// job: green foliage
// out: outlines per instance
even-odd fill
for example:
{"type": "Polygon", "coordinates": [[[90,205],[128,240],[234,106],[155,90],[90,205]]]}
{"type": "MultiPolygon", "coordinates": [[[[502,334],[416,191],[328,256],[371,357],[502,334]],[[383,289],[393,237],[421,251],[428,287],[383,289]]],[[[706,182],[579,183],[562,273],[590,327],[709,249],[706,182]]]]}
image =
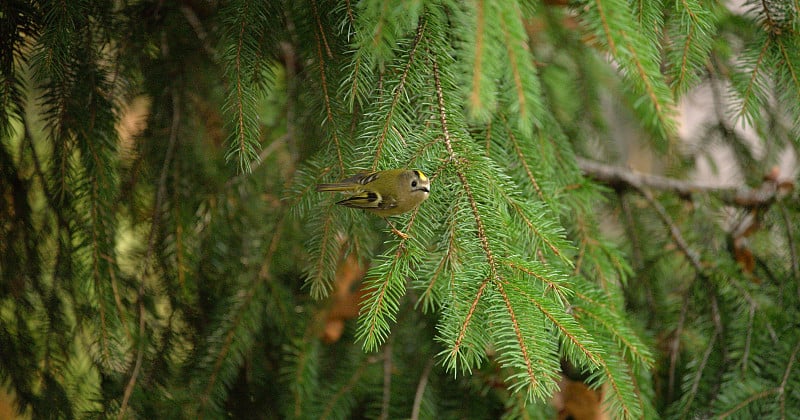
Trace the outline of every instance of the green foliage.
{"type": "Polygon", "coordinates": [[[0,381],[9,390],[20,413],[31,418],[517,418],[554,416],[553,397],[569,367],[602,394],[603,406],[611,418],[786,418],[799,411],[800,206],[796,190],[797,170],[774,172],[797,162],[800,133],[800,13],[797,2],[746,2],[741,10],[705,0],[544,2],[419,0],[162,2],[154,1],[11,1],[0,3],[0,381]],[[431,179],[431,197],[411,212],[385,220],[341,206],[313,186],[364,171],[404,167],[422,170],[431,179]],[[695,182],[693,176],[718,148],[730,153],[738,189],[695,182]],[[680,132],[679,106],[709,91],[711,115],[694,133],[680,132]],[[634,150],[643,151],[663,178],[624,169],[636,162],[634,150]],[[125,130],[137,114],[142,131],[125,130]]]}

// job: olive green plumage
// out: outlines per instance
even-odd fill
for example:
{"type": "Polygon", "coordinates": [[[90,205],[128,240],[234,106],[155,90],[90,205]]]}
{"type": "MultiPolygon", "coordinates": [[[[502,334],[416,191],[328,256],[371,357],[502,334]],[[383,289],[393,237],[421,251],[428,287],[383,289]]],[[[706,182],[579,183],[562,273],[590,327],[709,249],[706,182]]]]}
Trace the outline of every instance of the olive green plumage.
{"type": "Polygon", "coordinates": [[[419,170],[394,169],[374,172],[363,172],[335,183],[317,185],[316,192],[342,192],[350,196],[336,203],[344,206],[363,209],[383,217],[401,214],[414,209],[429,196],[430,188],[430,180],[419,170]]]}

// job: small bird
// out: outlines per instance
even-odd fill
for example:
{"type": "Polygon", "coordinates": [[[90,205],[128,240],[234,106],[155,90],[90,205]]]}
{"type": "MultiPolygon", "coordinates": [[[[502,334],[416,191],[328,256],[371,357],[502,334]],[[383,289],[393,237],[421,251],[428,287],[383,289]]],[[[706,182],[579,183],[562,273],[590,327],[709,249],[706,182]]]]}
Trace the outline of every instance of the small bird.
{"type": "Polygon", "coordinates": [[[336,203],[344,206],[363,209],[384,218],[391,227],[393,232],[403,238],[408,238],[406,234],[396,229],[385,217],[401,214],[412,210],[428,197],[430,192],[430,180],[419,170],[393,169],[375,172],[363,172],[335,183],[316,185],[316,192],[341,192],[349,195],[348,197],[336,203]]]}

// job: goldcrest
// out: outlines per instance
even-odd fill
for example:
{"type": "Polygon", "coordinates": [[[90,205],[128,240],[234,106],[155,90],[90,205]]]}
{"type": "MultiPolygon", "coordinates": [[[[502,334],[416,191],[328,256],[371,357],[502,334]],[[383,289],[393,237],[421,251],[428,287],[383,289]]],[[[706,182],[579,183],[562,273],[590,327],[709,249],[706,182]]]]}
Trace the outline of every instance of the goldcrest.
{"type": "Polygon", "coordinates": [[[420,170],[392,169],[381,171],[360,173],[335,183],[316,185],[316,192],[344,192],[348,197],[336,203],[348,207],[364,209],[382,217],[401,214],[414,209],[430,195],[430,181],[420,170]]]}

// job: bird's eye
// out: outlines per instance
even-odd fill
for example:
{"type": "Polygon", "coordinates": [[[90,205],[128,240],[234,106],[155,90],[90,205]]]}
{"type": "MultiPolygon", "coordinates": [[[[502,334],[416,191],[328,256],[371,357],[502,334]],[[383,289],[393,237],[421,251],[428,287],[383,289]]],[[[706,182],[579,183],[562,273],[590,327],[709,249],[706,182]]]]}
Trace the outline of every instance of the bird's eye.
{"type": "Polygon", "coordinates": [[[418,184],[416,180],[414,181],[412,181],[411,185],[412,187],[416,187],[417,185],[418,184]]]}

